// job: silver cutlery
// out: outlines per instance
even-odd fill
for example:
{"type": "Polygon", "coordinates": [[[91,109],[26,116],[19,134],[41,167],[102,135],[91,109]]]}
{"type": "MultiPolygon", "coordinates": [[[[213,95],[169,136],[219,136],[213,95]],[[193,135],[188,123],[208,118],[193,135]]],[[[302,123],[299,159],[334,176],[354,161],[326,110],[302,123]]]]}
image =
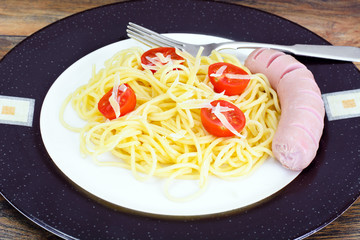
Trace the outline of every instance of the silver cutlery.
{"type": "Polygon", "coordinates": [[[173,39],[131,22],[129,22],[127,29],[127,35],[131,38],[140,42],[150,47],[173,47],[189,53],[194,56],[198,53],[200,47],[203,47],[202,55],[209,56],[213,50],[233,49],[250,48],[269,48],[278,50],[296,55],[336,60],[356,62],[360,62],[360,48],[357,47],[347,46],[319,45],[298,44],[292,45],[281,45],[264,43],[246,42],[233,42],[215,43],[200,45],[181,42],[173,39]]]}

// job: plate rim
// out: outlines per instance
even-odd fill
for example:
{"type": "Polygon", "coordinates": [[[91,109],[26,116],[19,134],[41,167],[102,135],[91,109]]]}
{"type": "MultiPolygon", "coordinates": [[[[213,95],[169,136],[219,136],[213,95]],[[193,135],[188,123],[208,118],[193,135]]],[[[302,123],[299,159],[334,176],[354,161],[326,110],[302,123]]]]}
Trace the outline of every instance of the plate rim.
{"type": "MultiPolygon", "coordinates": [[[[34,36],[42,32],[46,29],[56,24],[74,16],[96,9],[104,8],[110,5],[123,5],[129,2],[120,2],[118,3],[113,3],[93,8],[80,12],[73,14],[69,16],[56,21],[48,25],[32,34],[28,37],[23,40],[12,49],[0,60],[0,64],[4,62],[14,54],[15,50],[19,49],[25,44],[34,36]]],[[[262,12],[268,15],[275,16],[285,21],[290,22],[297,25],[305,30],[319,38],[323,41],[329,43],[329,42],[324,39],[313,32],[298,24],[289,20],[271,13],[267,12],[257,9],[239,4],[235,4],[227,2],[216,2],[210,1],[198,0],[192,2],[209,2],[213,4],[230,4],[233,6],[246,8],[262,12]]],[[[358,190],[356,195],[357,195],[356,199],[351,199],[349,205],[342,207],[343,211],[335,213],[336,217],[328,220],[330,221],[321,224],[316,228],[315,233],[333,221],[338,217],[352,205],[360,195],[360,190],[358,190]]],[[[12,205],[20,212],[24,215],[23,211],[19,208],[11,203],[5,196],[1,190],[1,193],[8,202],[12,205]]],[[[359,72],[359,70],[352,64],[355,69],[359,72]]],[[[30,220],[34,221],[26,215],[24,216],[30,219],[30,220]]],[[[35,223],[42,227],[45,226],[40,225],[36,222],[35,223]]],[[[304,237],[308,236],[307,234],[303,234],[304,237]]],[[[141,2],[137,0],[134,2],[141,2]]],[[[310,235],[314,233],[312,231],[310,235]]],[[[146,1],[141,1],[142,3],[146,1]]]]}

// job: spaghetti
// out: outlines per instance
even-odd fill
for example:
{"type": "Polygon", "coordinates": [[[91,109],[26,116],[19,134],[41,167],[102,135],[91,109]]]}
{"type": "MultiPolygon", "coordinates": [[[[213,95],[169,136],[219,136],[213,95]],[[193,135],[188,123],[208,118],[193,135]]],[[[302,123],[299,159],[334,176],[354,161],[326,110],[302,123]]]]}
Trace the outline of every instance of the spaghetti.
{"type": "Polygon", "coordinates": [[[173,179],[195,179],[199,180],[200,189],[205,190],[210,174],[225,179],[231,179],[249,174],[270,156],[272,156],[271,143],[277,126],[280,113],[280,108],[276,92],[270,86],[266,77],[261,74],[251,74],[239,61],[235,56],[214,51],[209,57],[201,56],[201,50],[196,57],[183,52],[176,52],[186,60],[160,66],[155,73],[140,64],[143,50],[139,48],[131,48],[119,52],[105,62],[104,67],[98,71],[93,67],[92,76],[88,83],[80,87],[65,100],[60,113],[60,119],[63,125],[73,131],[78,131],[80,135],[80,144],[81,152],[86,155],[91,155],[95,163],[104,166],[114,166],[129,169],[137,179],[142,180],[155,176],[168,179],[167,189],[173,179]],[[244,112],[246,119],[246,126],[241,132],[242,137],[216,137],[206,132],[202,125],[200,117],[200,108],[211,101],[221,99],[231,102],[244,112]],[[249,85],[241,95],[233,96],[228,96],[222,93],[215,93],[207,75],[208,66],[217,62],[227,62],[239,66],[247,72],[251,77],[249,85]],[[136,93],[136,107],[134,111],[110,121],[103,116],[97,109],[97,104],[104,94],[110,90],[119,79],[121,84],[127,83],[136,93]],[[70,103],[80,117],[88,123],[83,128],[75,128],[66,123],[63,118],[65,107],[70,103]],[[100,160],[99,156],[110,151],[115,156],[116,160],[100,160]]]}

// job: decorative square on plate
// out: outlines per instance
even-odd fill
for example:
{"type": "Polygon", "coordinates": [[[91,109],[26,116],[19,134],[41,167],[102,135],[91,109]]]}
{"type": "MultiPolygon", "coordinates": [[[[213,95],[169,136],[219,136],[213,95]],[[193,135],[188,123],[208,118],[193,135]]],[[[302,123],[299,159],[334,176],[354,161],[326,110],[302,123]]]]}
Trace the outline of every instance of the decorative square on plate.
{"type": "Polygon", "coordinates": [[[334,120],[358,117],[360,116],[360,89],[351,90],[324,94],[323,93],[322,97],[324,101],[326,113],[329,121],[334,120]]]}
{"type": "Polygon", "coordinates": [[[19,125],[32,127],[35,99],[17,97],[5,96],[0,96],[0,123],[5,124],[19,125]]]}

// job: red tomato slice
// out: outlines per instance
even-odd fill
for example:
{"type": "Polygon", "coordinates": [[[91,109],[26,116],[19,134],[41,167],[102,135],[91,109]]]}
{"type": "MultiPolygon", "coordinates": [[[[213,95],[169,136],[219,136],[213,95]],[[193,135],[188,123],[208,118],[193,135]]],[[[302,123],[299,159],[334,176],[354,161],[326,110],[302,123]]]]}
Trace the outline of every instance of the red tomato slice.
{"type": "Polygon", "coordinates": [[[247,86],[250,80],[250,76],[246,71],[239,67],[232,64],[223,62],[218,62],[220,63],[215,63],[209,66],[208,71],[208,75],[210,80],[214,87],[214,91],[218,93],[225,91],[225,94],[229,96],[241,94],[247,86]],[[226,66],[226,68],[220,76],[211,76],[217,72],[222,66],[226,66]],[[232,76],[227,75],[227,74],[238,75],[239,79],[232,76]]]}
{"type": "MultiPolygon", "coordinates": [[[[162,63],[158,57],[156,55],[157,53],[161,53],[166,59],[169,55],[172,61],[173,60],[184,60],[184,58],[183,58],[176,53],[175,48],[169,47],[160,47],[158,48],[154,48],[147,51],[141,56],[141,63],[150,67],[155,66],[157,66],[151,61],[154,61],[160,63],[161,65],[165,65],[167,63],[162,63]]],[[[154,73],[157,71],[155,70],[150,70],[154,73]]]]}
{"type": "MultiPolygon", "coordinates": [[[[120,105],[120,116],[122,116],[134,110],[134,109],[136,105],[136,97],[135,93],[131,87],[127,84],[123,84],[127,87],[125,91],[121,91],[119,86],[118,92],[118,96],[116,100],[120,105]]],[[[116,115],[109,101],[109,99],[112,94],[113,88],[112,88],[101,98],[98,104],[98,110],[107,118],[111,120],[116,118],[116,115]]]]}
{"type": "MultiPolygon", "coordinates": [[[[209,133],[215,136],[220,137],[230,137],[235,135],[229,129],[224,126],[222,122],[218,119],[214,113],[212,113],[212,109],[208,108],[201,108],[201,120],[204,127],[209,133]]],[[[244,128],[246,121],[244,114],[238,107],[231,103],[227,101],[223,100],[216,100],[211,102],[211,105],[215,107],[219,103],[221,107],[227,107],[233,109],[232,111],[222,112],[225,116],[228,121],[233,127],[236,131],[240,132],[244,128]]]]}

